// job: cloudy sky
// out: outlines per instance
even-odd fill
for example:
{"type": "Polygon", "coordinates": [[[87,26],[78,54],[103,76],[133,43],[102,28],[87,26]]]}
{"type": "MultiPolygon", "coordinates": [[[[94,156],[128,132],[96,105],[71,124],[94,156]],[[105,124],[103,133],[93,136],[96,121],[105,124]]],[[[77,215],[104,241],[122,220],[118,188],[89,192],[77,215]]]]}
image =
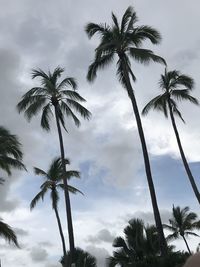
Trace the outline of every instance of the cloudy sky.
{"type": "MultiPolygon", "coordinates": [[[[161,32],[163,39],[161,45],[153,48],[147,41],[146,48],[151,48],[166,59],[170,69],[177,69],[192,76],[197,84],[193,95],[200,98],[200,87],[199,64],[200,52],[199,11],[200,5],[198,0],[189,1],[183,0],[146,0],[124,1],[108,0],[104,3],[96,0],[67,0],[44,0],[40,1],[26,0],[13,1],[9,0],[0,0],[1,7],[0,12],[0,98],[1,124],[19,136],[23,145],[24,159],[28,172],[13,172],[12,178],[7,178],[4,187],[0,187],[0,216],[15,229],[21,246],[19,250],[0,241],[0,255],[2,266],[17,267],[25,266],[56,267],[61,254],[61,246],[54,214],[48,197],[30,213],[29,206],[30,202],[39,189],[42,179],[33,175],[32,166],[46,169],[53,158],[59,155],[58,139],[54,122],[52,120],[52,131],[47,133],[40,129],[39,116],[28,123],[23,116],[18,114],[15,107],[23,93],[38,83],[30,78],[31,69],[39,67],[45,71],[52,70],[59,65],[65,68],[65,75],[75,77],[78,81],[80,94],[87,99],[86,107],[94,114],[89,122],[83,121],[79,130],[68,120],[69,134],[64,134],[65,147],[67,155],[71,160],[71,168],[81,170],[81,180],[72,182],[86,195],[71,196],[76,246],[86,249],[98,258],[98,267],[104,267],[104,260],[112,251],[112,241],[116,236],[121,234],[129,219],[136,217],[142,218],[147,222],[153,222],[151,203],[146,181],[140,143],[130,101],[116,78],[114,65],[100,72],[95,83],[89,85],[86,79],[87,68],[92,59],[96,41],[89,41],[83,29],[87,22],[111,22],[111,11],[113,10],[119,18],[130,4],[137,10],[140,25],[147,24],[156,28],[161,32]]],[[[181,163],[175,139],[170,123],[162,115],[151,112],[143,121],[148,145],[159,206],[164,222],[167,222],[173,204],[183,206],[189,205],[192,210],[199,212],[199,208],[181,163]]],[[[199,108],[182,103],[180,109],[187,123],[177,122],[185,151],[199,186],[200,137],[199,108]]],[[[153,97],[158,93],[158,80],[164,69],[161,65],[152,64],[148,67],[133,63],[133,70],[137,78],[134,88],[140,110],[153,97]]],[[[67,237],[65,215],[61,197],[59,209],[67,237]]],[[[197,239],[190,239],[189,243],[194,250],[199,241],[197,239]]],[[[185,248],[181,240],[178,244],[180,250],[185,248]]]]}

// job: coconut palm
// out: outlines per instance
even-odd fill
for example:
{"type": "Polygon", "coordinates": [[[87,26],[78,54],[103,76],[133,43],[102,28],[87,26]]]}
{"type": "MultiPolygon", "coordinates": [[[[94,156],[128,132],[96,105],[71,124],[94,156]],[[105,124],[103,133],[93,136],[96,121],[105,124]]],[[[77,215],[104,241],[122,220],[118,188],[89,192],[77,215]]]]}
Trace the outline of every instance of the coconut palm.
{"type": "MultiPolygon", "coordinates": [[[[25,167],[22,161],[23,154],[21,150],[21,144],[18,139],[19,138],[15,135],[11,134],[9,130],[2,126],[0,126],[0,168],[5,171],[8,175],[11,175],[11,170],[12,168],[21,169],[25,169],[25,167]]],[[[3,181],[2,177],[1,179],[1,183],[3,181]]]]}
{"type": "Polygon", "coordinates": [[[190,211],[189,207],[184,207],[182,210],[179,206],[175,207],[173,206],[172,214],[172,218],[170,219],[169,220],[169,225],[165,224],[163,226],[168,230],[174,233],[168,235],[167,239],[168,241],[172,240],[177,239],[180,237],[182,237],[186,245],[188,251],[191,255],[191,251],[187,242],[186,237],[191,235],[192,236],[198,236],[197,234],[193,232],[193,230],[198,229],[200,229],[200,222],[196,213],[190,211]]]}
{"type": "Polygon", "coordinates": [[[137,124],[143,152],[146,174],[148,182],[155,219],[156,224],[159,234],[161,250],[163,255],[167,252],[167,247],[163,231],[161,219],[158,207],[154,185],[152,177],[149,158],[144,134],[141,120],[135,96],[132,86],[131,81],[135,82],[136,78],[131,68],[131,59],[143,64],[147,64],[151,62],[165,63],[164,59],[156,55],[150,50],[141,48],[144,41],[149,39],[152,44],[157,44],[161,41],[161,37],[158,31],[151,27],[147,26],[139,26],[135,25],[138,19],[135,12],[132,7],[128,7],[123,16],[120,24],[116,17],[112,12],[113,25],[89,23],[86,27],[86,32],[89,38],[92,38],[97,33],[100,37],[100,43],[95,50],[95,58],[93,62],[89,67],[87,77],[88,81],[93,81],[96,77],[98,70],[104,68],[114,61],[114,57],[116,54],[118,58],[117,65],[117,75],[122,85],[124,86],[131,101],[137,124]]]}
{"type": "Polygon", "coordinates": [[[12,243],[16,246],[19,247],[18,240],[17,242],[17,237],[14,231],[9,225],[3,222],[1,218],[0,219],[0,237],[2,237],[7,241],[10,243],[12,243]]]}
{"type": "MultiPolygon", "coordinates": [[[[40,187],[40,192],[35,196],[31,202],[30,206],[31,210],[35,207],[39,200],[43,200],[45,195],[49,192],[50,194],[51,199],[52,203],[52,207],[55,212],[56,217],[58,225],[60,235],[62,243],[63,253],[64,257],[66,254],[66,250],[65,241],[64,237],[60,218],[58,210],[59,193],[58,191],[59,189],[64,190],[64,185],[65,184],[61,183],[63,170],[62,167],[62,162],[60,158],[55,158],[52,162],[47,172],[39,168],[34,167],[34,171],[36,175],[42,176],[45,180],[40,187]]],[[[66,171],[65,177],[69,180],[73,177],[78,177],[79,179],[80,175],[79,172],[74,170],[68,170],[70,171],[66,171]]],[[[80,192],[81,193],[79,190],[72,186],[68,185],[68,188],[69,192],[74,193],[80,192]]],[[[69,160],[65,158],[65,164],[70,164],[69,160]]]]}
{"type": "Polygon", "coordinates": [[[128,266],[134,266],[138,263],[145,262],[147,259],[155,257],[160,255],[159,236],[156,227],[152,225],[151,226],[147,225],[145,228],[143,220],[138,219],[133,219],[129,221],[129,225],[124,229],[125,238],[118,237],[114,240],[113,245],[117,250],[113,252],[113,257],[109,257],[109,267],[119,266],[118,264],[123,267],[128,266]]]}
{"type": "Polygon", "coordinates": [[[192,96],[191,96],[190,92],[194,87],[194,82],[192,78],[186,75],[182,74],[178,70],[170,71],[165,70],[164,76],[162,74],[159,83],[162,93],[151,100],[144,108],[141,114],[146,115],[150,109],[154,109],[163,112],[166,117],[170,116],[171,121],[175,134],[179,149],[182,160],[187,174],[191,184],[192,188],[200,205],[200,194],[191,171],[184,152],[175,120],[175,116],[177,116],[184,122],[182,115],[178,108],[177,101],[188,101],[198,106],[198,100],[192,96]]]}
{"type": "MultiPolygon", "coordinates": [[[[75,261],[76,267],[97,267],[97,265],[96,258],[86,251],[83,250],[79,248],[76,248],[75,251],[75,261]]],[[[61,258],[60,262],[64,267],[64,257],[61,258]]],[[[68,251],[66,258],[68,259],[70,256],[70,251],[68,251]]]]}
{"type": "Polygon", "coordinates": [[[61,126],[63,126],[66,130],[64,116],[70,117],[74,122],[76,126],[80,126],[80,121],[75,112],[85,119],[89,119],[91,114],[86,108],[82,106],[79,102],[85,102],[85,99],[76,91],[77,87],[77,84],[74,78],[69,77],[65,78],[61,81],[59,80],[65,69],[62,68],[58,67],[52,72],[45,73],[40,69],[34,69],[32,73],[32,79],[38,78],[40,79],[41,87],[34,87],[27,92],[23,95],[21,100],[17,106],[19,112],[24,111],[25,116],[29,121],[41,111],[42,111],[41,122],[41,126],[44,130],[49,131],[50,129],[50,120],[53,115],[55,115],[56,123],[58,132],[63,173],[63,182],[65,190],[64,190],[66,209],[67,219],[68,225],[69,243],[72,259],[73,257],[73,252],[75,247],[74,242],[73,226],[72,222],[71,207],[68,189],[68,183],[65,177],[66,169],[65,158],[65,154],[61,126]]]}

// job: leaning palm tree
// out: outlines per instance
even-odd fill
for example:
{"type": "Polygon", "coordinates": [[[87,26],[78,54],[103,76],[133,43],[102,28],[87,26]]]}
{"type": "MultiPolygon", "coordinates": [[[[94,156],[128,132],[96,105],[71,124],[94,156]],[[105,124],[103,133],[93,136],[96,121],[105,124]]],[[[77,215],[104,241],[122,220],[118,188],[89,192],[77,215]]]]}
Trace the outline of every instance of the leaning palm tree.
{"type": "MultiPolygon", "coordinates": [[[[25,167],[22,161],[23,154],[21,150],[21,144],[19,141],[17,136],[10,133],[11,132],[2,126],[0,126],[0,169],[4,170],[8,175],[11,175],[11,170],[12,168],[21,169],[25,169],[25,167]]],[[[1,177],[0,182],[4,181],[1,177]]]]}
{"type": "Polygon", "coordinates": [[[10,243],[12,243],[16,246],[19,247],[18,240],[17,242],[17,237],[15,233],[9,225],[5,223],[0,219],[0,237],[2,237],[7,241],[10,243]]]}
{"type": "Polygon", "coordinates": [[[194,86],[194,82],[192,78],[186,75],[182,74],[178,70],[170,71],[165,70],[165,74],[161,76],[159,83],[161,89],[162,89],[163,93],[157,96],[150,101],[143,109],[142,114],[145,115],[149,112],[150,109],[155,109],[164,113],[165,117],[169,118],[168,117],[168,113],[170,116],[171,122],[174,130],[179,149],[182,160],[187,174],[191,184],[192,188],[200,205],[200,194],[191,171],[184,152],[180,138],[175,119],[175,115],[177,116],[184,122],[183,118],[180,111],[178,110],[177,101],[182,101],[186,100],[194,104],[198,105],[198,100],[192,96],[191,96],[190,92],[194,86]]]}
{"type": "MultiPolygon", "coordinates": [[[[97,267],[97,263],[96,258],[86,251],[83,250],[79,248],[76,248],[75,251],[75,266],[78,267],[97,267]]],[[[64,257],[62,257],[60,261],[60,262],[64,267],[64,257]]],[[[70,256],[70,251],[68,251],[66,257],[67,260],[70,256]]]]}
{"type": "MultiPolygon", "coordinates": [[[[44,130],[49,131],[50,129],[50,120],[53,115],[55,115],[59,139],[61,157],[63,172],[63,182],[65,190],[64,191],[66,208],[67,220],[68,224],[69,244],[72,258],[71,263],[73,260],[73,252],[75,247],[74,243],[73,224],[72,222],[71,207],[68,189],[68,183],[65,174],[66,172],[65,155],[61,126],[63,126],[66,130],[64,116],[71,117],[73,120],[76,126],[80,126],[80,121],[76,115],[76,112],[85,119],[89,119],[91,114],[86,108],[82,106],[79,102],[85,102],[85,99],[76,91],[77,87],[77,84],[74,78],[69,77],[65,78],[60,82],[59,79],[64,71],[64,68],[57,67],[52,74],[52,72],[45,73],[40,69],[34,69],[32,73],[32,79],[38,78],[40,79],[41,87],[34,87],[27,92],[23,95],[21,100],[17,106],[19,112],[24,111],[25,116],[29,121],[41,111],[42,111],[41,122],[41,126],[44,130]]],[[[71,264],[69,262],[69,267],[71,264]]]]}
{"type": "MultiPolygon", "coordinates": [[[[38,175],[42,176],[45,180],[40,187],[40,192],[35,196],[31,202],[30,206],[31,210],[35,207],[39,200],[43,200],[45,195],[50,191],[50,195],[52,203],[52,207],[55,212],[62,244],[63,251],[63,255],[66,256],[66,250],[65,241],[58,209],[59,194],[58,189],[64,190],[64,186],[62,182],[61,184],[63,170],[62,167],[62,162],[60,158],[55,158],[52,162],[47,172],[39,168],[34,167],[34,171],[36,175],[38,175]]],[[[70,170],[66,172],[65,176],[69,181],[71,177],[75,177],[79,178],[80,177],[80,173],[78,171],[74,170],[70,170]]],[[[79,190],[72,186],[68,185],[68,191],[72,193],[76,193],[78,192],[82,193],[79,190]]],[[[65,164],[70,164],[69,160],[65,158],[65,164]]]]}
{"type": "Polygon", "coordinates": [[[152,62],[165,63],[164,59],[156,55],[150,50],[142,48],[143,41],[150,40],[152,44],[157,44],[161,41],[161,37],[158,31],[151,27],[147,26],[139,26],[135,25],[138,19],[135,12],[132,7],[128,7],[122,18],[121,24],[120,25],[116,17],[112,12],[113,25],[89,23],[86,27],[86,32],[89,38],[92,38],[95,34],[99,34],[100,38],[100,43],[95,50],[95,58],[93,62],[89,67],[87,78],[89,81],[93,81],[96,77],[98,70],[104,68],[114,61],[114,56],[118,55],[117,68],[117,75],[122,85],[124,86],[131,101],[137,124],[143,152],[146,174],[150,192],[156,225],[159,233],[161,250],[163,255],[167,252],[167,247],[163,231],[161,219],[158,207],[154,185],[153,181],[148,153],[144,134],[141,120],[136,100],[131,81],[135,82],[136,78],[132,71],[130,59],[132,59],[140,63],[145,64],[152,62]]]}
{"type": "Polygon", "coordinates": [[[175,207],[173,206],[172,214],[172,218],[170,219],[169,220],[170,225],[164,224],[164,227],[168,230],[173,232],[172,234],[168,235],[167,239],[168,241],[182,237],[186,245],[188,251],[191,255],[191,251],[187,242],[186,237],[190,235],[193,236],[198,236],[197,234],[192,231],[195,229],[200,229],[200,222],[197,218],[197,214],[193,212],[188,212],[190,211],[189,207],[184,207],[182,210],[179,206],[175,207]]]}

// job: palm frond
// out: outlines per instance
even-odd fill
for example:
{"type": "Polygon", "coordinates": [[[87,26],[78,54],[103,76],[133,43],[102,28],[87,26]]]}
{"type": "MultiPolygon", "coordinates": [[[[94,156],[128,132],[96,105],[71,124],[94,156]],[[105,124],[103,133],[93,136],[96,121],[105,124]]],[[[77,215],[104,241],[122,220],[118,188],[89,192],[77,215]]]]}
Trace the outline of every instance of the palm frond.
{"type": "Polygon", "coordinates": [[[130,47],[129,49],[129,53],[131,57],[140,63],[145,64],[149,64],[151,61],[163,64],[167,65],[166,64],[165,60],[161,57],[154,54],[151,50],[139,48],[130,47]]]}
{"type": "Polygon", "coordinates": [[[167,102],[167,95],[165,94],[161,94],[163,95],[158,95],[158,96],[154,98],[146,104],[147,105],[143,108],[142,113],[143,116],[147,115],[150,110],[152,109],[157,110],[163,112],[166,118],[168,117],[167,102]]]}
{"type": "Polygon", "coordinates": [[[149,26],[143,25],[145,26],[139,26],[133,30],[132,36],[133,36],[136,41],[137,39],[139,44],[143,41],[148,39],[149,40],[150,40],[152,44],[158,44],[160,43],[162,38],[161,39],[161,34],[155,29],[149,26]]]}
{"type": "Polygon", "coordinates": [[[76,112],[80,114],[82,118],[83,117],[85,119],[89,120],[91,116],[91,115],[90,111],[89,111],[79,103],[78,102],[68,98],[67,97],[66,101],[69,106],[75,110],[76,110],[76,112]]]}
{"type": "Polygon", "coordinates": [[[101,35],[105,33],[105,30],[106,32],[109,28],[104,24],[98,24],[92,23],[88,23],[85,28],[85,32],[87,33],[88,37],[88,38],[92,38],[93,36],[93,35],[97,33],[101,35]]]}
{"type": "Polygon", "coordinates": [[[72,99],[73,100],[83,102],[87,101],[80,95],[80,94],[75,91],[71,90],[64,90],[59,92],[61,93],[61,94],[67,97],[72,99]]]}
{"type": "Polygon", "coordinates": [[[10,243],[12,243],[19,248],[19,243],[18,245],[17,237],[15,233],[9,225],[5,223],[1,220],[0,221],[0,236],[4,238],[4,239],[10,243]]]}
{"type": "MultiPolygon", "coordinates": [[[[67,186],[69,192],[74,194],[79,193],[83,195],[84,195],[83,192],[72,186],[68,185],[67,186]]],[[[64,184],[58,184],[57,186],[63,190],[65,190],[65,188],[64,184]]]]}
{"type": "Polygon", "coordinates": [[[43,105],[45,105],[45,104],[47,100],[43,95],[42,97],[38,98],[37,101],[34,102],[27,107],[24,113],[24,114],[28,121],[30,121],[33,116],[37,115],[37,113],[41,110],[43,105]]]}
{"type": "Polygon", "coordinates": [[[187,100],[194,104],[199,105],[199,101],[194,97],[189,94],[189,90],[187,89],[179,89],[175,90],[174,88],[171,93],[172,97],[176,98],[178,101],[185,100],[187,100]]]}
{"type": "Polygon", "coordinates": [[[50,122],[50,115],[52,118],[53,114],[53,113],[51,109],[51,105],[49,102],[47,105],[43,107],[43,109],[41,119],[41,126],[44,130],[49,131],[50,129],[50,125],[49,120],[50,122]]]}
{"type": "Polygon", "coordinates": [[[117,30],[119,31],[119,24],[117,18],[113,12],[112,13],[112,19],[117,30]]]}
{"type": "Polygon", "coordinates": [[[48,190],[48,189],[49,188],[44,186],[42,190],[34,197],[30,204],[30,207],[31,211],[34,207],[35,209],[35,207],[40,200],[44,201],[43,200],[45,195],[48,190]]]}
{"type": "Polygon", "coordinates": [[[89,66],[87,76],[87,80],[90,82],[94,81],[97,75],[97,71],[100,69],[102,69],[106,66],[112,63],[114,59],[114,51],[110,52],[112,53],[109,53],[99,56],[96,57],[93,63],[89,66]]]}
{"type": "Polygon", "coordinates": [[[60,90],[64,88],[69,86],[75,90],[77,89],[77,83],[75,78],[71,77],[68,77],[66,78],[60,82],[61,83],[57,86],[57,90],[60,90]]]}
{"type": "Polygon", "coordinates": [[[74,113],[69,106],[70,105],[67,105],[63,100],[60,104],[60,108],[63,112],[64,113],[68,116],[72,118],[76,126],[79,127],[80,125],[80,121],[76,115],[74,113]]]}
{"type": "Polygon", "coordinates": [[[40,175],[46,178],[47,176],[48,178],[48,174],[46,172],[39,168],[35,167],[32,169],[34,169],[34,173],[37,175],[40,175]]]}
{"type": "Polygon", "coordinates": [[[127,26],[130,20],[132,20],[133,25],[138,20],[136,14],[131,6],[129,6],[126,10],[122,18],[121,25],[121,33],[125,32],[127,26]]]}

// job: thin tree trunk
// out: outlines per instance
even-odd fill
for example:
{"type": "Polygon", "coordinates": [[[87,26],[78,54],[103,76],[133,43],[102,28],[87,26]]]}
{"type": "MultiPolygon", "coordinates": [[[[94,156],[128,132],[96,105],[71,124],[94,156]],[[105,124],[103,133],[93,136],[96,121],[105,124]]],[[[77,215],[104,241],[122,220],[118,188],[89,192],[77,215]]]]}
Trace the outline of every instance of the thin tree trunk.
{"type": "Polygon", "coordinates": [[[67,254],[66,251],[65,241],[64,237],[61,223],[57,207],[54,207],[54,209],[58,225],[60,235],[63,249],[63,255],[65,259],[67,254]]]}
{"type": "Polygon", "coordinates": [[[188,251],[191,256],[192,254],[188,244],[184,235],[182,235],[182,237],[186,245],[188,251]]]}
{"type": "Polygon", "coordinates": [[[63,179],[64,189],[65,187],[64,193],[66,206],[66,210],[68,227],[69,243],[70,251],[70,255],[69,260],[67,264],[67,266],[65,262],[66,267],[71,267],[74,260],[74,253],[75,249],[74,240],[73,226],[72,222],[71,207],[69,193],[68,188],[68,184],[67,180],[65,176],[66,171],[65,156],[64,151],[64,147],[61,129],[58,115],[57,106],[55,106],[55,110],[56,122],[58,131],[60,147],[61,156],[62,166],[64,174],[63,179]]]}
{"type": "Polygon", "coordinates": [[[176,124],[172,109],[172,107],[169,99],[168,98],[168,103],[170,114],[172,125],[174,130],[178,145],[180,153],[183,163],[186,172],[190,181],[192,188],[197,199],[200,205],[200,194],[196,184],[193,176],[189,166],[183,150],[180,138],[176,124]]]}
{"type": "Polygon", "coordinates": [[[135,97],[130,80],[126,64],[123,59],[121,57],[122,63],[123,61],[122,65],[125,78],[126,86],[128,92],[128,96],[130,97],[137,124],[140,139],[142,147],[143,154],[145,167],[146,174],[149,188],[154,215],[156,225],[159,237],[160,247],[161,251],[161,255],[164,256],[167,254],[167,245],[164,234],[163,229],[162,223],[158,206],[156,196],[151,170],[149,158],[144,134],[141,120],[135,97]]]}

